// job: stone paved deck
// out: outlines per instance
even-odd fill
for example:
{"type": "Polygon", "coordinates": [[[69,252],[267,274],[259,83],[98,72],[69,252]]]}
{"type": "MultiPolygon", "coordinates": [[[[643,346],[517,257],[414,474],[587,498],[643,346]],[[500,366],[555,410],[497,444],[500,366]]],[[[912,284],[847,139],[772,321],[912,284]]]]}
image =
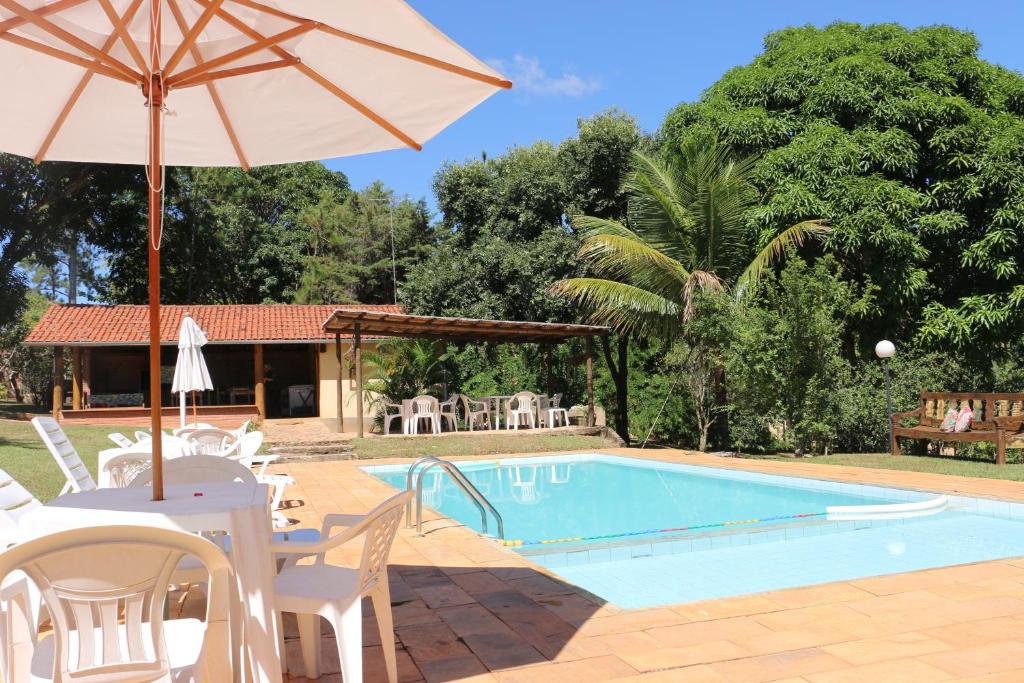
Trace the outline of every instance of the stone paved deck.
{"type": "MultiPolygon", "coordinates": [[[[425,538],[402,528],[393,550],[390,575],[401,681],[487,681],[531,683],[616,680],[684,683],[688,682],[927,683],[931,681],[1024,682],[1024,557],[645,610],[623,610],[590,597],[519,556],[450,521],[432,517],[425,538]]],[[[792,462],[723,459],[686,452],[613,449],[604,452],[698,464],[1024,500],[1024,483],[792,462]]],[[[317,525],[325,512],[364,512],[394,491],[357,469],[360,462],[292,464],[285,468],[299,483],[289,490],[290,516],[303,525],[317,525]]],[[[367,610],[364,622],[366,681],[385,681],[379,640],[372,614],[367,610]]],[[[304,682],[297,641],[290,621],[286,626],[290,681],[304,682]]],[[[340,682],[332,634],[324,641],[326,683],[340,682]]],[[[337,553],[339,561],[352,557],[350,550],[337,553]]]]}

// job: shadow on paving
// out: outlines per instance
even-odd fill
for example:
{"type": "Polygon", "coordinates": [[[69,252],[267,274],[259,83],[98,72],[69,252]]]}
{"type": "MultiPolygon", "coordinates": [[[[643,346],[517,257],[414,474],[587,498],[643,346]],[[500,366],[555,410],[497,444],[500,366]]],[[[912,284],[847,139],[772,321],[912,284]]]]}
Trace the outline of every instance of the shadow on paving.
{"type": "MultiPolygon", "coordinates": [[[[574,588],[528,567],[498,567],[482,568],[399,565],[390,566],[389,572],[400,682],[426,681],[431,682],[452,681],[496,671],[554,661],[573,637],[578,627],[600,610],[602,605],[576,592],[574,588]]],[[[378,632],[370,601],[364,600],[364,679],[369,683],[386,680],[378,632]]],[[[291,681],[303,681],[301,654],[293,620],[286,616],[285,625],[287,654],[291,681]]],[[[339,671],[334,635],[329,625],[323,621],[323,673],[328,676],[339,671]]]]}

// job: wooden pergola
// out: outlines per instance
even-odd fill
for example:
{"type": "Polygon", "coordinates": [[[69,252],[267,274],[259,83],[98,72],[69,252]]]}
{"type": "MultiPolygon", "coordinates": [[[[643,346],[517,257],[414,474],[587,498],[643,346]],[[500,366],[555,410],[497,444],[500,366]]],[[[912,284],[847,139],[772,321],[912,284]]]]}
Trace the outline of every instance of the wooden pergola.
{"type": "Polygon", "coordinates": [[[374,337],[424,338],[448,341],[467,342],[527,343],[544,345],[546,350],[548,384],[551,384],[551,345],[573,338],[584,337],[586,344],[586,379],[588,399],[587,426],[593,426],[595,420],[593,378],[593,336],[608,335],[610,328],[600,326],[554,323],[492,320],[412,315],[377,311],[338,309],[323,324],[324,331],[335,335],[336,354],[338,358],[338,425],[343,425],[341,390],[342,383],[341,334],[352,334],[356,381],[357,427],[358,436],[362,437],[364,433],[362,381],[361,344],[363,335],[374,337]]]}

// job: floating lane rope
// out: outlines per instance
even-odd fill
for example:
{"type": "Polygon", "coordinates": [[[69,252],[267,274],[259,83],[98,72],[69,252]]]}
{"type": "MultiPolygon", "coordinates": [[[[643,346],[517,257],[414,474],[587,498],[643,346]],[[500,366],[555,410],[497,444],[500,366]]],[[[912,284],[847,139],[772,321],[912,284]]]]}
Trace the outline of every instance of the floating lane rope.
{"type": "Polygon", "coordinates": [[[826,516],[828,512],[821,512],[807,513],[711,523],[707,524],[635,531],[600,535],[569,537],[553,539],[517,540],[499,539],[498,544],[508,547],[534,546],[576,542],[609,540],[636,536],[697,530],[735,526],[786,520],[811,518],[826,516]]]}

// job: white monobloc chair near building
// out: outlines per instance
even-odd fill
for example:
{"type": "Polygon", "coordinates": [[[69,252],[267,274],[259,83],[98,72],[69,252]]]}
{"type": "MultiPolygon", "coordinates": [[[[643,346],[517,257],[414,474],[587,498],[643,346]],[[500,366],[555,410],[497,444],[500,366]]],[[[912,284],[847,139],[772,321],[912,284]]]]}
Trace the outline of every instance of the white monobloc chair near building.
{"type": "Polygon", "coordinates": [[[228,613],[231,567],[225,554],[210,542],[197,535],[167,529],[139,526],[105,526],[70,530],[26,541],[0,554],[0,580],[21,570],[38,586],[53,621],[53,631],[37,641],[24,605],[17,598],[11,602],[3,680],[9,683],[48,681],[91,683],[192,680],[214,683],[232,680],[228,613]],[[174,568],[183,556],[197,557],[209,573],[206,622],[193,619],[163,620],[163,607],[174,568]]]}
{"type": "Polygon", "coordinates": [[[534,404],[536,397],[532,392],[519,392],[513,396],[509,403],[508,413],[509,421],[513,429],[517,431],[521,423],[536,429],[536,414],[534,408],[534,404]]]}
{"type": "Polygon", "coordinates": [[[65,476],[67,482],[61,491],[61,495],[66,493],[93,490],[97,488],[97,484],[82,461],[79,455],[56,420],[51,417],[35,417],[31,421],[37,432],[65,476]]]}
{"type": "Polygon", "coordinates": [[[380,635],[389,683],[397,683],[397,668],[387,566],[388,556],[406,504],[412,499],[412,491],[406,491],[388,499],[352,525],[353,517],[349,515],[328,515],[324,521],[324,538],[314,543],[286,542],[272,545],[273,552],[293,555],[276,578],[274,588],[276,608],[281,612],[296,613],[306,678],[318,678],[320,674],[320,616],[330,622],[335,632],[343,679],[347,683],[362,682],[362,597],[367,596],[372,600],[380,635]],[[364,540],[360,566],[356,568],[336,566],[325,562],[324,554],[332,549],[360,538],[364,540]],[[315,554],[317,558],[313,564],[296,565],[294,560],[315,554]],[[335,535],[327,535],[335,526],[346,526],[344,530],[335,535]]]}

